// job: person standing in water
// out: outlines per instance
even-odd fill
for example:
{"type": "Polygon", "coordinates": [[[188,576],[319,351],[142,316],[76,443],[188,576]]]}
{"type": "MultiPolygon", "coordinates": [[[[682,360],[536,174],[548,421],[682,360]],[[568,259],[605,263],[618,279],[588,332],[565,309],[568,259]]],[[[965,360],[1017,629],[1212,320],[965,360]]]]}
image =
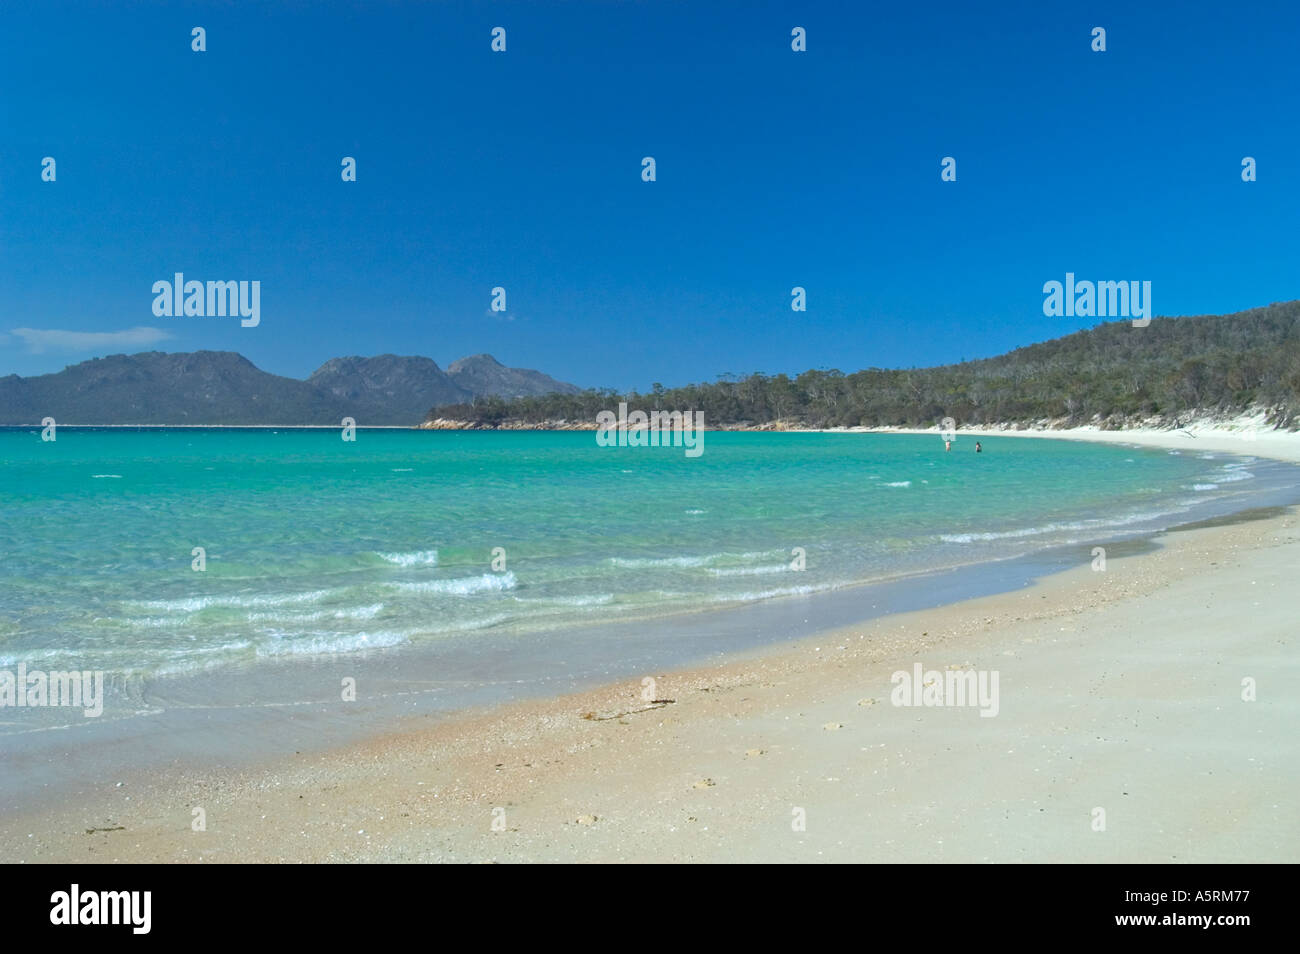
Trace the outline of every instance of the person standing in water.
{"type": "Polygon", "coordinates": [[[975,452],[978,453],[982,452],[981,444],[977,441],[975,445],[975,452]]]}

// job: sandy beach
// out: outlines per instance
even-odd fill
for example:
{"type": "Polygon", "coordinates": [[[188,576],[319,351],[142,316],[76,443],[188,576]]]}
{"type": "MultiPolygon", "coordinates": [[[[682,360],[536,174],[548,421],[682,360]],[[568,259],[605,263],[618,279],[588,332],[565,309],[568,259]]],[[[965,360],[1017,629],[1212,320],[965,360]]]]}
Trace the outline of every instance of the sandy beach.
{"type": "MultiPolygon", "coordinates": [[[[76,803],[2,819],[0,859],[27,862],[192,862],[363,861],[456,862],[1255,862],[1300,860],[1300,700],[1293,690],[1300,668],[1291,595],[1300,549],[1300,516],[1293,510],[1161,534],[1156,552],[1108,559],[1103,570],[1086,564],[1011,592],[882,619],[679,672],[647,672],[643,678],[561,698],[532,700],[413,723],[399,732],[322,754],[302,755],[220,777],[176,769],[143,777],[126,767],[76,803]],[[996,687],[996,714],[972,705],[897,705],[893,677],[920,664],[923,682],[962,672],[996,687]]],[[[1193,432],[983,432],[990,453],[1003,438],[1035,435],[1218,451],[1300,461],[1298,435],[1193,432]]]]}
{"type": "MultiPolygon", "coordinates": [[[[1277,430],[1263,425],[1258,416],[1244,416],[1231,421],[1211,423],[1199,422],[1177,429],[1136,428],[1119,430],[1094,427],[1080,427],[1056,429],[957,428],[957,448],[964,441],[994,438],[1045,438],[1115,444],[1131,444],[1154,448],[1184,451],[1215,452],[1262,457],[1290,462],[1300,462],[1300,431],[1277,430]]],[[[865,433],[937,434],[933,429],[881,428],[863,428],[865,433]]]]}

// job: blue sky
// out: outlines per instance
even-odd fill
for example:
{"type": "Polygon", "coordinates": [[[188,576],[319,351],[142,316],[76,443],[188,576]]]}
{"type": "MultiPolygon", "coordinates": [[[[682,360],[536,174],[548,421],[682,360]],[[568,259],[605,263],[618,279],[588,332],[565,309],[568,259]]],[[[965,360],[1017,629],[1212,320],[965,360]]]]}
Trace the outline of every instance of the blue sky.
{"type": "Polygon", "coordinates": [[[479,351],[586,386],[674,385],[734,373],[926,365],[990,355],[1089,326],[1096,319],[1044,317],[1042,283],[1075,272],[1083,280],[1151,280],[1155,314],[1222,313],[1299,297],[1299,4],[1200,3],[779,3],[67,4],[0,4],[0,373],[43,374],[94,355],[145,350],[235,349],[271,372],[301,377],[337,354],[425,354],[442,363],[479,351]],[[155,318],[151,285],[180,271],[190,279],[261,281],[261,325],[242,329],[237,318],[155,318]],[[957,182],[940,182],[941,157],[957,158],[957,182]],[[493,286],[507,289],[505,315],[488,310],[493,286]],[[357,182],[340,181],[341,157],[357,158],[357,182]],[[1242,157],[1257,158],[1258,182],[1241,182],[1242,157]],[[657,182],[641,181],[641,157],[656,157],[657,182]],[[790,50],[792,27],[807,28],[807,52],[790,50]],[[807,312],[789,308],[794,285],[807,288],[807,312]],[[1107,52],[1090,50],[1092,27],[1107,29],[1107,52]],[[193,26],[207,29],[207,52],[191,51],[193,26]],[[41,182],[42,157],[56,158],[57,181],[41,182]],[[507,52],[490,51],[494,26],[506,28],[507,52]],[[59,341],[50,330],[110,335],[59,341]]]}

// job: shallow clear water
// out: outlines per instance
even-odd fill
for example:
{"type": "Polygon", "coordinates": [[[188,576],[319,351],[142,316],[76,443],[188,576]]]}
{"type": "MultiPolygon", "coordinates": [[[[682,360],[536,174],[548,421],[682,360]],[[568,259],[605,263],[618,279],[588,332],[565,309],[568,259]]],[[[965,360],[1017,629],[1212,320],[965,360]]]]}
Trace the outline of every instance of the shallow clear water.
{"type": "Polygon", "coordinates": [[[1006,558],[1056,544],[1086,542],[1176,524],[1266,486],[1293,480],[1294,468],[1249,458],[1059,441],[988,438],[979,456],[965,437],[947,454],[937,436],[842,434],[707,433],[702,457],[688,459],[681,448],[601,448],[592,433],[361,431],[348,443],[334,430],[112,430],[61,428],[56,442],[41,442],[38,429],[0,429],[0,663],[159,675],[302,654],[338,654],[487,632],[535,640],[582,623],[651,618],[834,588],[947,566],[1006,558]],[[206,571],[192,569],[194,547],[206,548],[206,571]]]}

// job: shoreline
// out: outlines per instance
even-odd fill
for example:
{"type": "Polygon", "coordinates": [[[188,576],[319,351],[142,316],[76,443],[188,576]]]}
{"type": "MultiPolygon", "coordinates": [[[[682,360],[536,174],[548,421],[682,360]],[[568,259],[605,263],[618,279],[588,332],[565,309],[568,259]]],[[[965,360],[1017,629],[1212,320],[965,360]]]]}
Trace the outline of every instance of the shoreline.
{"type": "Polygon", "coordinates": [[[863,861],[1293,861],[1300,857],[1300,824],[1295,785],[1300,759],[1300,703],[1283,688],[1300,673],[1289,609],[1289,559],[1300,551],[1300,517],[1295,509],[1263,520],[1168,533],[1157,552],[1113,559],[1103,574],[1080,566],[1021,590],[883,618],[710,664],[651,674],[652,700],[638,679],[562,696],[513,702],[432,721],[413,719],[397,730],[334,750],[278,759],[231,774],[182,773],[172,779],[116,777],[78,804],[0,819],[8,861],[863,861]],[[1000,671],[999,715],[985,719],[974,709],[891,706],[891,674],[919,663],[933,671],[1000,671]],[[1242,702],[1239,682],[1252,674],[1261,686],[1258,702],[1242,702]],[[1253,601],[1247,618],[1221,597],[1245,590],[1253,601]],[[1109,836],[1090,825],[1097,806],[1109,812],[1109,836]],[[1217,639],[1188,638],[1213,620],[1217,639]],[[204,810],[206,832],[190,827],[195,808],[204,810]],[[803,832],[790,827],[796,808],[807,813],[803,832]]]}
{"type": "MultiPolygon", "coordinates": [[[[1107,430],[1091,427],[1081,427],[1057,430],[1020,430],[996,428],[958,428],[956,432],[958,444],[964,438],[1036,438],[1069,440],[1110,444],[1127,444],[1154,449],[1207,451],[1266,458],[1300,464],[1300,431],[1280,431],[1266,428],[1244,429],[1208,424],[1193,423],[1184,428],[1172,429],[1139,428],[1123,430],[1107,430]]],[[[938,435],[934,429],[873,428],[853,431],[817,431],[817,433],[885,433],[938,435]]]]}
{"type": "MultiPolygon", "coordinates": [[[[19,852],[0,851],[0,859],[30,861],[63,860],[271,860],[261,838],[250,835],[250,812],[270,793],[292,779],[291,787],[307,784],[304,779],[323,781],[329,791],[341,793],[316,806],[324,811],[302,816],[301,825],[328,832],[337,818],[366,812],[363,806],[399,795],[394,791],[374,789],[347,766],[373,764],[383,776],[409,764],[409,758],[429,756],[433,763],[469,758],[462,769],[470,787],[487,788],[507,764],[498,756],[488,769],[474,755],[477,735],[529,746],[560,746],[548,764],[558,766],[586,747],[577,743],[588,727],[573,722],[629,724],[663,716],[662,725],[681,725],[684,732],[698,733],[706,715],[704,708],[687,720],[684,699],[648,709],[638,680],[605,681],[598,686],[560,695],[548,694],[422,714],[328,747],[245,760],[223,767],[175,758],[160,771],[120,771],[100,784],[86,786],[65,801],[56,798],[42,808],[11,813],[0,820],[0,828],[19,852]],[[239,820],[228,841],[218,837],[198,856],[188,839],[189,821],[174,814],[181,801],[195,808],[217,803],[224,817],[239,820]],[[97,857],[110,849],[113,858],[97,857]]],[[[881,681],[885,658],[892,652],[895,665],[925,649],[972,653],[1014,644],[982,627],[961,624],[963,616],[981,620],[1007,618],[1025,599],[1047,601],[1047,618],[1058,619],[1080,612],[1061,608],[1080,596],[1111,606],[1116,596],[1102,593],[1096,585],[1119,570],[1152,582],[1151,566],[1185,559],[1184,539],[1206,539],[1205,552],[1224,553],[1248,548],[1252,533],[1289,534],[1297,526],[1297,510],[1289,509],[1285,515],[1251,523],[1227,521],[1228,525],[1157,534],[1158,550],[1126,557],[1121,549],[1112,558],[1112,574],[1092,574],[1086,566],[1054,572],[1025,589],[1013,589],[924,609],[895,612],[859,623],[825,629],[792,640],[769,633],[762,645],[728,650],[720,660],[646,673],[657,682],[656,698],[690,695],[696,704],[716,687],[744,688],[742,674],[781,673],[799,683],[797,709],[820,706],[827,685],[837,684],[846,666],[861,665],[868,681],[874,678],[876,706],[888,704],[889,686],[881,681]],[[839,658],[821,654],[824,644],[832,644],[842,653],[869,638],[869,653],[852,652],[839,658]],[[929,633],[950,633],[935,640],[929,633]],[[895,628],[908,634],[895,639],[895,628]]],[[[1212,434],[1208,443],[1177,433],[1102,432],[1102,441],[1181,449],[1196,441],[1195,448],[1300,462],[1300,440],[1275,444],[1234,435],[1212,434]]],[[[302,854],[296,841],[272,837],[269,843],[281,851],[276,860],[410,860],[409,851],[417,851],[395,833],[378,853],[368,837],[357,844],[345,829],[337,829],[334,843],[302,854]]],[[[425,860],[475,860],[461,855],[471,844],[485,847],[465,814],[436,815],[449,830],[453,854],[432,855],[422,836],[410,832],[425,860]]],[[[512,860],[592,860],[579,852],[593,825],[562,819],[546,838],[559,838],[565,850],[559,854],[508,854],[512,860]]],[[[1061,432],[1013,432],[962,430],[958,436],[1065,437],[1061,432]]],[[[601,860],[682,860],[682,854],[657,855],[648,843],[640,855],[604,855],[601,860]]],[[[557,768],[529,785],[548,783],[566,791],[579,783],[557,768]]],[[[1131,611],[1144,618],[1152,615],[1139,604],[1152,593],[1138,593],[1125,589],[1131,611]]],[[[712,790],[717,784],[707,775],[690,783],[692,792],[712,790]]],[[[885,432],[934,434],[929,430],[890,430],[885,432]]],[[[1072,439],[1097,439],[1092,432],[1082,432],[1072,439]]],[[[300,721],[292,712],[284,713],[291,724],[300,721]]],[[[750,721],[770,722],[751,712],[750,721]]],[[[696,747],[708,740],[692,735],[696,747]]],[[[607,767],[594,774],[597,779],[613,768],[607,767]]],[[[647,804],[643,809],[653,815],[656,807],[647,804]]],[[[725,854],[703,860],[730,859],[725,854]]],[[[644,744],[663,746],[663,739],[644,744]]],[[[469,810],[461,799],[459,812],[469,810]]],[[[510,804],[492,806],[510,811],[510,804]]],[[[997,653],[1015,655],[1014,648],[997,653]]],[[[593,800],[590,790],[581,798],[593,800]]]]}

